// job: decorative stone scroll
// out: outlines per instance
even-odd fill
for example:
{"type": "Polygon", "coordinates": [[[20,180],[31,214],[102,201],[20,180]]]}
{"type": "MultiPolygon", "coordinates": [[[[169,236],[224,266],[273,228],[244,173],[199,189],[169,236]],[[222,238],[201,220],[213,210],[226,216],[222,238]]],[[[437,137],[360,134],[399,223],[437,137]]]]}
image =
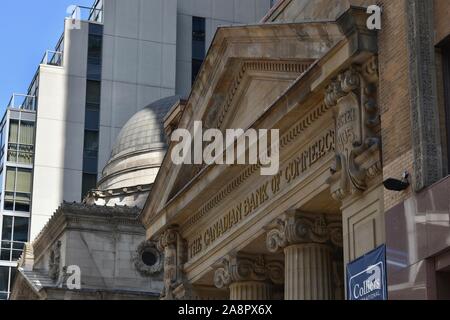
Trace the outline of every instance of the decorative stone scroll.
{"type": "Polygon", "coordinates": [[[164,252],[164,277],[163,275],[164,287],[160,297],[165,300],[171,300],[176,299],[172,291],[183,282],[182,266],[184,258],[184,242],[179,233],[177,227],[169,227],[160,237],[157,244],[157,248],[160,252],[164,252]]]}
{"type": "Polygon", "coordinates": [[[270,252],[275,253],[291,245],[315,243],[322,244],[330,243],[336,246],[342,247],[342,225],[339,217],[332,217],[322,214],[302,213],[295,210],[291,210],[284,215],[284,217],[275,221],[275,226],[268,231],[266,241],[267,248],[270,252]]]}
{"type": "Polygon", "coordinates": [[[214,283],[217,288],[221,289],[226,287],[235,282],[256,281],[267,282],[271,282],[275,284],[282,284],[284,277],[284,264],[278,261],[267,261],[264,256],[256,256],[238,253],[240,254],[235,254],[229,255],[221,259],[217,265],[217,268],[214,275],[214,283]]]}
{"type": "Polygon", "coordinates": [[[379,124],[379,115],[377,103],[377,91],[376,82],[378,78],[378,65],[376,57],[372,57],[368,62],[361,66],[354,65],[337,76],[326,89],[325,100],[326,105],[333,108],[336,130],[336,163],[331,169],[332,175],[329,180],[333,198],[337,200],[342,200],[349,195],[359,192],[364,192],[367,188],[367,181],[380,173],[380,139],[376,130],[379,124]],[[375,163],[370,161],[370,166],[363,163],[373,155],[376,159],[375,163]],[[371,154],[363,158],[364,153],[371,154]]]}

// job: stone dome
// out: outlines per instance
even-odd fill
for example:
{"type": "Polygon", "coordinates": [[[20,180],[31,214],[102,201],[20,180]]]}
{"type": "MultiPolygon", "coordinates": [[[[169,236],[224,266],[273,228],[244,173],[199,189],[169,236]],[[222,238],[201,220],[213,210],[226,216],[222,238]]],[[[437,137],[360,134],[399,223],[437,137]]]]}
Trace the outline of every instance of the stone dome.
{"type": "Polygon", "coordinates": [[[120,132],[113,147],[110,159],[103,170],[101,179],[98,186],[98,191],[107,191],[127,188],[128,191],[138,186],[147,186],[153,183],[155,179],[165,155],[167,144],[163,124],[164,118],[168,112],[181,98],[180,96],[172,96],[152,103],[135,114],[125,125],[120,132]]]}
{"type": "Polygon", "coordinates": [[[163,125],[164,118],[173,105],[180,100],[180,96],[174,96],[165,98],[152,103],[138,112],[127,122],[118,135],[116,142],[112,150],[111,157],[109,162],[113,161],[117,158],[130,154],[138,152],[162,149],[166,149],[166,140],[163,125]]]}

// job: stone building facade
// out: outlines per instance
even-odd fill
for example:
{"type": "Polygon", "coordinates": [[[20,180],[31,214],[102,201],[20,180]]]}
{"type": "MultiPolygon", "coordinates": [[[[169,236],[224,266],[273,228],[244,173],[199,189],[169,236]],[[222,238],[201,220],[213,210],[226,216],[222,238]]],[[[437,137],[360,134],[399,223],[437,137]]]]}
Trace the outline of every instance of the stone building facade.
{"type": "Polygon", "coordinates": [[[448,201],[448,151],[449,65],[448,44],[450,25],[447,18],[450,4],[444,0],[408,1],[378,1],[383,10],[381,31],[368,30],[366,8],[372,1],[340,1],[280,0],[260,24],[219,28],[189,98],[176,115],[167,118],[165,125],[169,133],[175,128],[183,128],[193,132],[194,121],[202,121],[205,127],[221,130],[243,128],[280,129],[280,172],[272,177],[260,176],[258,165],[196,165],[175,165],[166,156],[140,218],[147,229],[147,239],[159,242],[159,247],[165,254],[163,299],[342,299],[346,296],[344,271],[347,264],[383,244],[387,246],[387,269],[390,299],[416,298],[431,299],[449,298],[450,205],[448,201]],[[383,184],[387,179],[401,179],[406,171],[410,185],[405,191],[389,191],[383,184]]]}
{"type": "Polygon", "coordinates": [[[321,300],[346,298],[346,265],[381,245],[387,246],[388,299],[445,299],[450,297],[450,204],[449,200],[450,74],[450,24],[447,19],[450,7],[447,0],[419,0],[377,1],[383,10],[381,31],[368,30],[366,6],[375,4],[368,0],[309,0],[280,0],[259,24],[219,27],[188,99],[164,101],[164,123],[159,132],[171,136],[175,129],[185,129],[194,134],[194,121],[202,121],[204,128],[229,129],[278,129],[280,165],[278,173],[268,177],[260,174],[261,165],[174,165],[170,156],[176,144],[170,143],[165,158],[161,145],[155,146],[153,155],[133,144],[147,136],[148,127],[140,128],[139,121],[148,116],[147,109],[125,126],[116,145],[118,150],[108,162],[98,190],[93,190],[84,204],[64,204],[21,259],[19,273],[12,294],[13,299],[144,299],[321,300]],[[80,263],[86,273],[81,291],[65,288],[65,265],[80,263]],[[386,183],[390,179],[400,180],[406,171],[403,191],[390,191],[386,183]],[[100,264],[116,268],[98,276],[93,269],[100,264]],[[137,140],[130,136],[139,131],[137,140]]]}
{"type": "Polygon", "coordinates": [[[158,299],[163,288],[163,256],[156,242],[145,240],[145,229],[138,217],[152,188],[154,180],[165,154],[167,143],[163,128],[164,117],[180,99],[179,95],[155,101],[134,115],[125,125],[119,134],[109,161],[103,171],[97,190],[92,190],[82,203],[63,203],[33,243],[28,244],[18,264],[18,271],[11,295],[11,299],[18,300],[99,300],[158,299]],[[79,269],[79,287],[69,287],[73,271],[68,269],[74,266],[79,269]]]}

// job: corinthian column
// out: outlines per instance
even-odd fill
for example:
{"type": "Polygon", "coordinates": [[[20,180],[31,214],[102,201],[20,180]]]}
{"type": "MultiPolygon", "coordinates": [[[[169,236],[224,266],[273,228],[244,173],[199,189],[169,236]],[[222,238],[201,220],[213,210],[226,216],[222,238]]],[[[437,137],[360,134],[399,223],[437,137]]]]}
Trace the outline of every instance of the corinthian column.
{"type": "Polygon", "coordinates": [[[339,245],[342,237],[342,232],[340,218],[336,219],[327,218],[323,215],[319,214],[304,214],[294,211],[286,213],[284,217],[276,222],[276,226],[267,233],[267,246],[269,251],[274,253],[284,249],[285,257],[285,300],[328,300],[333,299],[334,295],[333,290],[333,283],[332,254],[333,244],[339,245]]]}
{"type": "Polygon", "coordinates": [[[267,262],[263,256],[255,256],[244,254],[233,254],[225,257],[217,264],[217,268],[214,275],[214,283],[217,288],[222,288],[229,287],[230,291],[230,300],[270,300],[272,297],[272,290],[273,284],[279,284],[283,283],[283,276],[284,272],[282,263],[275,261],[271,261],[267,262]]]}

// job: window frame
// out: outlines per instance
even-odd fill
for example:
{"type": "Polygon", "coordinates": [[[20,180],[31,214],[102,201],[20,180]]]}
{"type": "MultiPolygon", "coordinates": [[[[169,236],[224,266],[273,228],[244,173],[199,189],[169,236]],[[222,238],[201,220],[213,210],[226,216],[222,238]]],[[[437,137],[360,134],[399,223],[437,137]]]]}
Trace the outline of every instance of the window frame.
{"type": "Polygon", "coordinates": [[[33,168],[24,167],[10,166],[6,166],[5,179],[5,190],[3,190],[4,195],[3,200],[3,210],[8,212],[21,213],[31,213],[31,202],[33,182],[33,168]],[[30,189],[28,192],[24,191],[18,191],[17,187],[18,185],[18,175],[19,171],[25,171],[30,174],[30,179],[29,183],[30,189]],[[16,202],[18,194],[27,195],[29,199],[28,211],[21,210],[17,210],[16,202]],[[7,187],[8,183],[8,169],[14,171],[14,175],[13,190],[9,190],[7,187]],[[12,194],[12,205],[13,203],[12,209],[7,208],[6,205],[7,202],[6,197],[7,194],[12,194]]]}
{"type": "Polygon", "coordinates": [[[22,254],[26,243],[29,241],[30,233],[30,217],[26,217],[13,215],[3,215],[2,220],[2,236],[0,240],[0,256],[2,261],[14,262],[18,260],[22,254]],[[26,237],[25,241],[15,240],[15,235],[18,230],[16,230],[18,225],[16,223],[18,219],[26,220],[26,237]],[[5,232],[6,219],[11,219],[11,225],[10,236],[7,238],[5,238],[6,233],[5,232]],[[3,254],[3,250],[6,250],[9,255],[8,259],[4,259],[3,254]]]}

